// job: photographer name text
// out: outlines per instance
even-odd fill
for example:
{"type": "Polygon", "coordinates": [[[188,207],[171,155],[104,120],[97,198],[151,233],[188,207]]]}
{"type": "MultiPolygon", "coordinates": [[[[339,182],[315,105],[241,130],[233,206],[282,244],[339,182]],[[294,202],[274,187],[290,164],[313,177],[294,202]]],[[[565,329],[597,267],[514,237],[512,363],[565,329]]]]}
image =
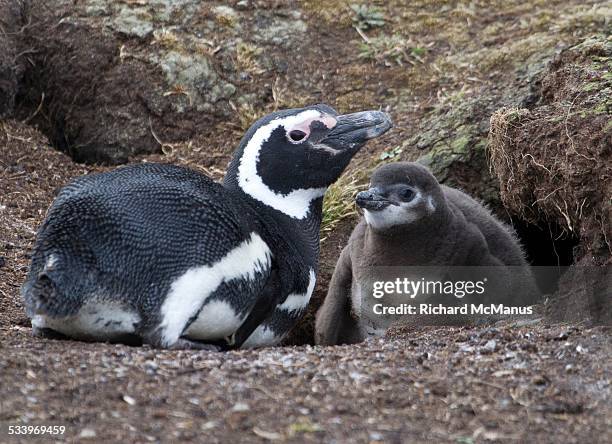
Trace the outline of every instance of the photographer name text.
{"type": "Polygon", "coordinates": [[[448,306],[441,304],[417,304],[419,305],[405,304],[393,305],[387,306],[381,303],[372,306],[374,314],[379,315],[529,315],[533,313],[533,307],[529,306],[525,307],[521,306],[507,306],[503,304],[468,304],[448,306]]]}

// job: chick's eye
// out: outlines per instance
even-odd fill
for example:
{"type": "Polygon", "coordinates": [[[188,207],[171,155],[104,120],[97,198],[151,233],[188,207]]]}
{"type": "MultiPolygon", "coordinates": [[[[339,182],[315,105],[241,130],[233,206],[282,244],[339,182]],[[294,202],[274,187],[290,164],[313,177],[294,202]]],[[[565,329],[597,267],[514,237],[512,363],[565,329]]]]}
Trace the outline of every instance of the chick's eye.
{"type": "Polygon", "coordinates": [[[414,198],[416,194],[412,189],[406,189],[402,191],[401,196],[404,201],[408,202],[414,199],[414,198]]]}
{"type": "Polygon", "coordinates": [[[307,135],[306,133],[300,130],[293,130],[289,132],[289,139],[293,142],[299,142],[305,139],[307,135]]]}

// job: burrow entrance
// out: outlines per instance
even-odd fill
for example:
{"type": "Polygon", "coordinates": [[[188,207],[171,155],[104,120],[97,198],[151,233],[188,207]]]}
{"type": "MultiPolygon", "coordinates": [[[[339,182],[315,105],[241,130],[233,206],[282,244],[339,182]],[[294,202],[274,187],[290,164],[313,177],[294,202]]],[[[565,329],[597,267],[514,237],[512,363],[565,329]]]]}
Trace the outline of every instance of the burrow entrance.
{"type": "Polygon", "coordinates": [[[551,293],[556,291],[558,287],[558,281],[561,276],[574,261],[574,251],[579,243],[579,238],[575,236],[570,236],[555,223],[551,223],[545,226],[530,223],[517,219],[513,219],[512,224],[524,247],[528,261],[533,267],[548,267],[547,269],[537,268],[536,279],[542,293],[551,293]]]}

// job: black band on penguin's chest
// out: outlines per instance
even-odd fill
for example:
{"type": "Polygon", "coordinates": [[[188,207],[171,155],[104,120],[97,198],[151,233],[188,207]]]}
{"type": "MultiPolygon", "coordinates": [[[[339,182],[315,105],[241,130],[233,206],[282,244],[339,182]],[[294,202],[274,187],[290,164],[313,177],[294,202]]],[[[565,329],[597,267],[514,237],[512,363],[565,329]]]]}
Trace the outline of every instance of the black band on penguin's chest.
{"type": "Polygon", "coordinates": [[[317,198],[311,204],[308,216],[302,220],[298,220],[283,214],[260,203],[255,203],[259,207],[258,213],[265,230],[261,233],[264,240],[271,247],[273,254],[273,260],[278,268],[283,285],[283,289],[288,293],[304,293],[307,289],[310,282],[310,270],[316,274],[318,267],[319,245],[319,233],[321,216],[322,198],[317,198]]]}

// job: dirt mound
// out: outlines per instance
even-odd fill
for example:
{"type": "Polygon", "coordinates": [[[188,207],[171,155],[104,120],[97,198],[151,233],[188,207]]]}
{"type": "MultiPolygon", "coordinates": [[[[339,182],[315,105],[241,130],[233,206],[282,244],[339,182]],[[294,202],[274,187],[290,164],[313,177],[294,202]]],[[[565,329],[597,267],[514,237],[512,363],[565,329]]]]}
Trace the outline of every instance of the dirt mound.
{"type": "Polygon", "coordinates": [[[612,42],[601,39],[590,39],[559,54],[535,84],[532,105],[528,108],[499,110],[491,118],[490,146],[489,150],[492,168],[500,181],[501,198],[508,210],[526,220],[535,224],[555,222],[568,233],[580,236],[579,250],[576,255],[578,262],[589,256],[595,264],[610,263],[612,250],[608,232],[611,222],[611,206],[609,198],[612,187],[612,128],[610,124],[612,81],[609,70],[612,63],[612,42]]]}
{"type": "Polygon", "coordinates": [[[252,121],[256,109],[274,101],[273,83],[287,68],[277,55],[289,45],[300,41],[307,27],[298,12],[282,7],[254,11],[247,5],[238,10],[227,6],[214,6],[194,0],[176,2],[164,0],[148,2],[117,2],[101,0],[84,2],[59,1],[50,9],[46,2],[33,0],[26,15],[31,23],[23,35],[22,45],[36,49],[30,56],[34,67],[28,70],[20,96],[26,116],[40,105],[41,110],[35,121],[53,143],[77,161],[119,163],[127,161],[129,156],[161,151],[161,144],[188,140],[196,135],[214,133],[214,125],[226,119],[252,121]]]}
{"type": "Polygon", "coordinates": [[[574,236],[579,240],[574,252],[575,267],[561,279],[558,301],[550,305],[557,319],[570,314],[577,318],[590,314],[594,319],[609,322],[612,317],[612,305],[606,292],[611,288],[609,280],[609,266],[612,262],[612,249],[610,235],[612,208],[610,197],[612,190],[612,128],[610,124],[612,84],[610,69],[612,65],[612,41],[602,37],[593,37],[562,51],[547,67],[532,85],[532,93],[524,101],[525,108],[506,108],[498,110],[491,118],[490,144],[489,151],[492,169],[499,178],[501,199],[510,213],[531,224],[544,227],[553,225],[560,228],[564,237],[574,236]],[[586,267],[602,265],[606,267],[591,269],[586,267]]]}

